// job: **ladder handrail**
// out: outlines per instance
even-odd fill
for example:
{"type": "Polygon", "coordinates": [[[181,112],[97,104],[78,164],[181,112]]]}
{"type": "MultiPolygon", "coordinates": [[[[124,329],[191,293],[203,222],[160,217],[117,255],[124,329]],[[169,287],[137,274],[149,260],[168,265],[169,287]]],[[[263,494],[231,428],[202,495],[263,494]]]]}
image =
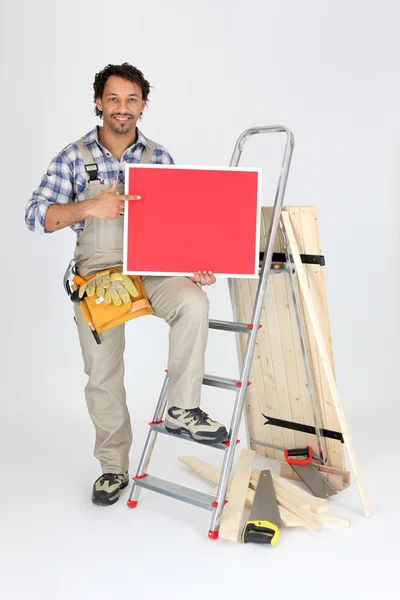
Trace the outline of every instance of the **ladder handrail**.
{"type": "Polygon", "coordinates": [[[271,133],[276,133],[285,132],[287,136],[287,140],[293,148],[294,144],[294,136],[292,132],[286,127],[282,125],[277,125],[275,126],[263,126],[253,127],[249,128],[243,132],[238,138],[235,145],[231,160],[229,166],[235,166],[239,163],[240,157],[242,153],[244,144],[248,138],[256,134],[271,133]],[[237,153],[240,155],[236,158],[237,153]]]}
{"type": "MultiPolygon", "coordinates": [[[[230,166],[237,166],[240,159],[245,141],[256,134],[279,133],[286,133],[286,142],[277,187],[270,226],[256,295],[252,317],[253,328],[248,338],[241,367],[240,378],[242,384],[236,396],[229,434],[229,440],[236,440],[238,434],[244,402],[257,336],[263,301],[273,254],[273,245],[276,238],[280,214],[286,187],[294,144],[294,136],[287,127],[280,126],[266,126],[249,128],[240,135],[236,143],[231,160],[230,166]]],[[[218,530],[222,513],[235,452],[235,444],[231,443],[225,455],[221,471],[220,481],[216,498],[217,508],[212,518],[210,530],[218,530]]]]}

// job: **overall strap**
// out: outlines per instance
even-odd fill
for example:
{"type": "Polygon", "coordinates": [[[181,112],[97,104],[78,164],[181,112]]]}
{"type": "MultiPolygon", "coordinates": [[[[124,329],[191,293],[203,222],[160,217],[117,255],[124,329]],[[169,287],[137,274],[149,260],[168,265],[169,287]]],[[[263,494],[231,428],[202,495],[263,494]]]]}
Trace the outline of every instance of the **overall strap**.
{"type": "MultiPolygon", "coordinates": [[[[92,155],[86,144],[84,144],[80,139],[75,142],[79,149],[81,153],[87,175],[87,182],[98,180],[98,168],[96,163],[95,163],[92,155]]],[[[156,145],[152,140],[148,139],[149,148],[145,147],[141,156],[140,163],[145,164],[150,164],[156,145]]]]}
{"type": "Polygon", "coordinates": [[[98,180],[98,168],[96,163],[95,163],[91,153],[86,144],[84,144],[80,139],[75,142],[81,152],[84,163],[85,168],[87,175],[87,181],[89,182],[93,181],[98,180]]]}
{"type": "Polygon", "coordinates": [[[142,154],[140,161],[140,163],[145,164],[149,164],[151,161],[156,145],[153,141],[147,138],[147,143],[148,141],[149,148],[145,147],[142,154]]]}

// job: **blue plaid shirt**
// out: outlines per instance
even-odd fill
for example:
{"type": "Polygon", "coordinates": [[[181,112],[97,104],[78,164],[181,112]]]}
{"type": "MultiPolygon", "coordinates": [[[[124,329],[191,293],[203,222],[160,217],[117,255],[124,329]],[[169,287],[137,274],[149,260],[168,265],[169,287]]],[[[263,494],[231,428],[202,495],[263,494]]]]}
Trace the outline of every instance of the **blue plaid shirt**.
{"type": "MultiPolygon", "coordinates": [[[[55,203],[64,204],[84,200],[84,192],[86,185],[86,173],[83,160],[76,144],[72,142],[62,150],[51,162],[38,188],[32,195],[26,206],[25,219],[28,228],[32,231],[39,233],[51,233],[44,229],[45,218],[48,208],[55,203]]],[[[109,185],[116,179],[118,183],[125,184],[125,163],[139,163],[145,147],[149,147],[147,139],[137,128],[137,141],[131,147],[127,148],[119,161],[105,148],[98,142],[98,131],[96,127],[82,138],[82,142],[87,145],[98,167],[98,176],[104,184],[109,185]]],[[[157,144],[151,160],[151,164],[174,164],[173,159],[165,148],[157,144]]],[[[79,236],[84,227],[84,220],[70,225],[71,229],[79,236]]]]}

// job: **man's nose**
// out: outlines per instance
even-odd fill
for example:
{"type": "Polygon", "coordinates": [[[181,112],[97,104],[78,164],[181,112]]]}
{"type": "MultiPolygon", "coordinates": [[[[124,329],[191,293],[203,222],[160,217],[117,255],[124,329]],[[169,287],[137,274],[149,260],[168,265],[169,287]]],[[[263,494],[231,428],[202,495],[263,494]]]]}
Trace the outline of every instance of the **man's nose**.
{"type": "Polygon", "coordinates": [[[118,109],[122,112],[129,112],[128,103],[127,101],[121,100],[119,102],[118,109]]]}

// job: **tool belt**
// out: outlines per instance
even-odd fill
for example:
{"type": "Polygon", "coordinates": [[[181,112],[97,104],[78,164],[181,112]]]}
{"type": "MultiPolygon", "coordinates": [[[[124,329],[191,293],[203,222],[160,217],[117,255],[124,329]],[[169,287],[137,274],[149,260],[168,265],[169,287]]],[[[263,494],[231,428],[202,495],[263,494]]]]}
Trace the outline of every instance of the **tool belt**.
{"type": "MultiPolygon", "coordinates": [[[[90,297],[85,294],[81,299],[78,294],[80,285],[93,279],[98,277],[98,272],[84,277],[76,276],[73,277],[70,296],[72,301],[79,304],[84,317],[93,333],[97,343],[101,343],[98,334],[118,325],[139,317],[151,314],[154,312],[146,293],[144,287],[141,276],[133,275],[128,276],[136,288],[138,295],[134,298],[130,297],[130,301],[117,306],[113,303],[107,304],[100,298],[95,295],[90,297]]],[[[118,272],[122,273],[122,267],[108,269],[110,274],[118,272]]]]}

